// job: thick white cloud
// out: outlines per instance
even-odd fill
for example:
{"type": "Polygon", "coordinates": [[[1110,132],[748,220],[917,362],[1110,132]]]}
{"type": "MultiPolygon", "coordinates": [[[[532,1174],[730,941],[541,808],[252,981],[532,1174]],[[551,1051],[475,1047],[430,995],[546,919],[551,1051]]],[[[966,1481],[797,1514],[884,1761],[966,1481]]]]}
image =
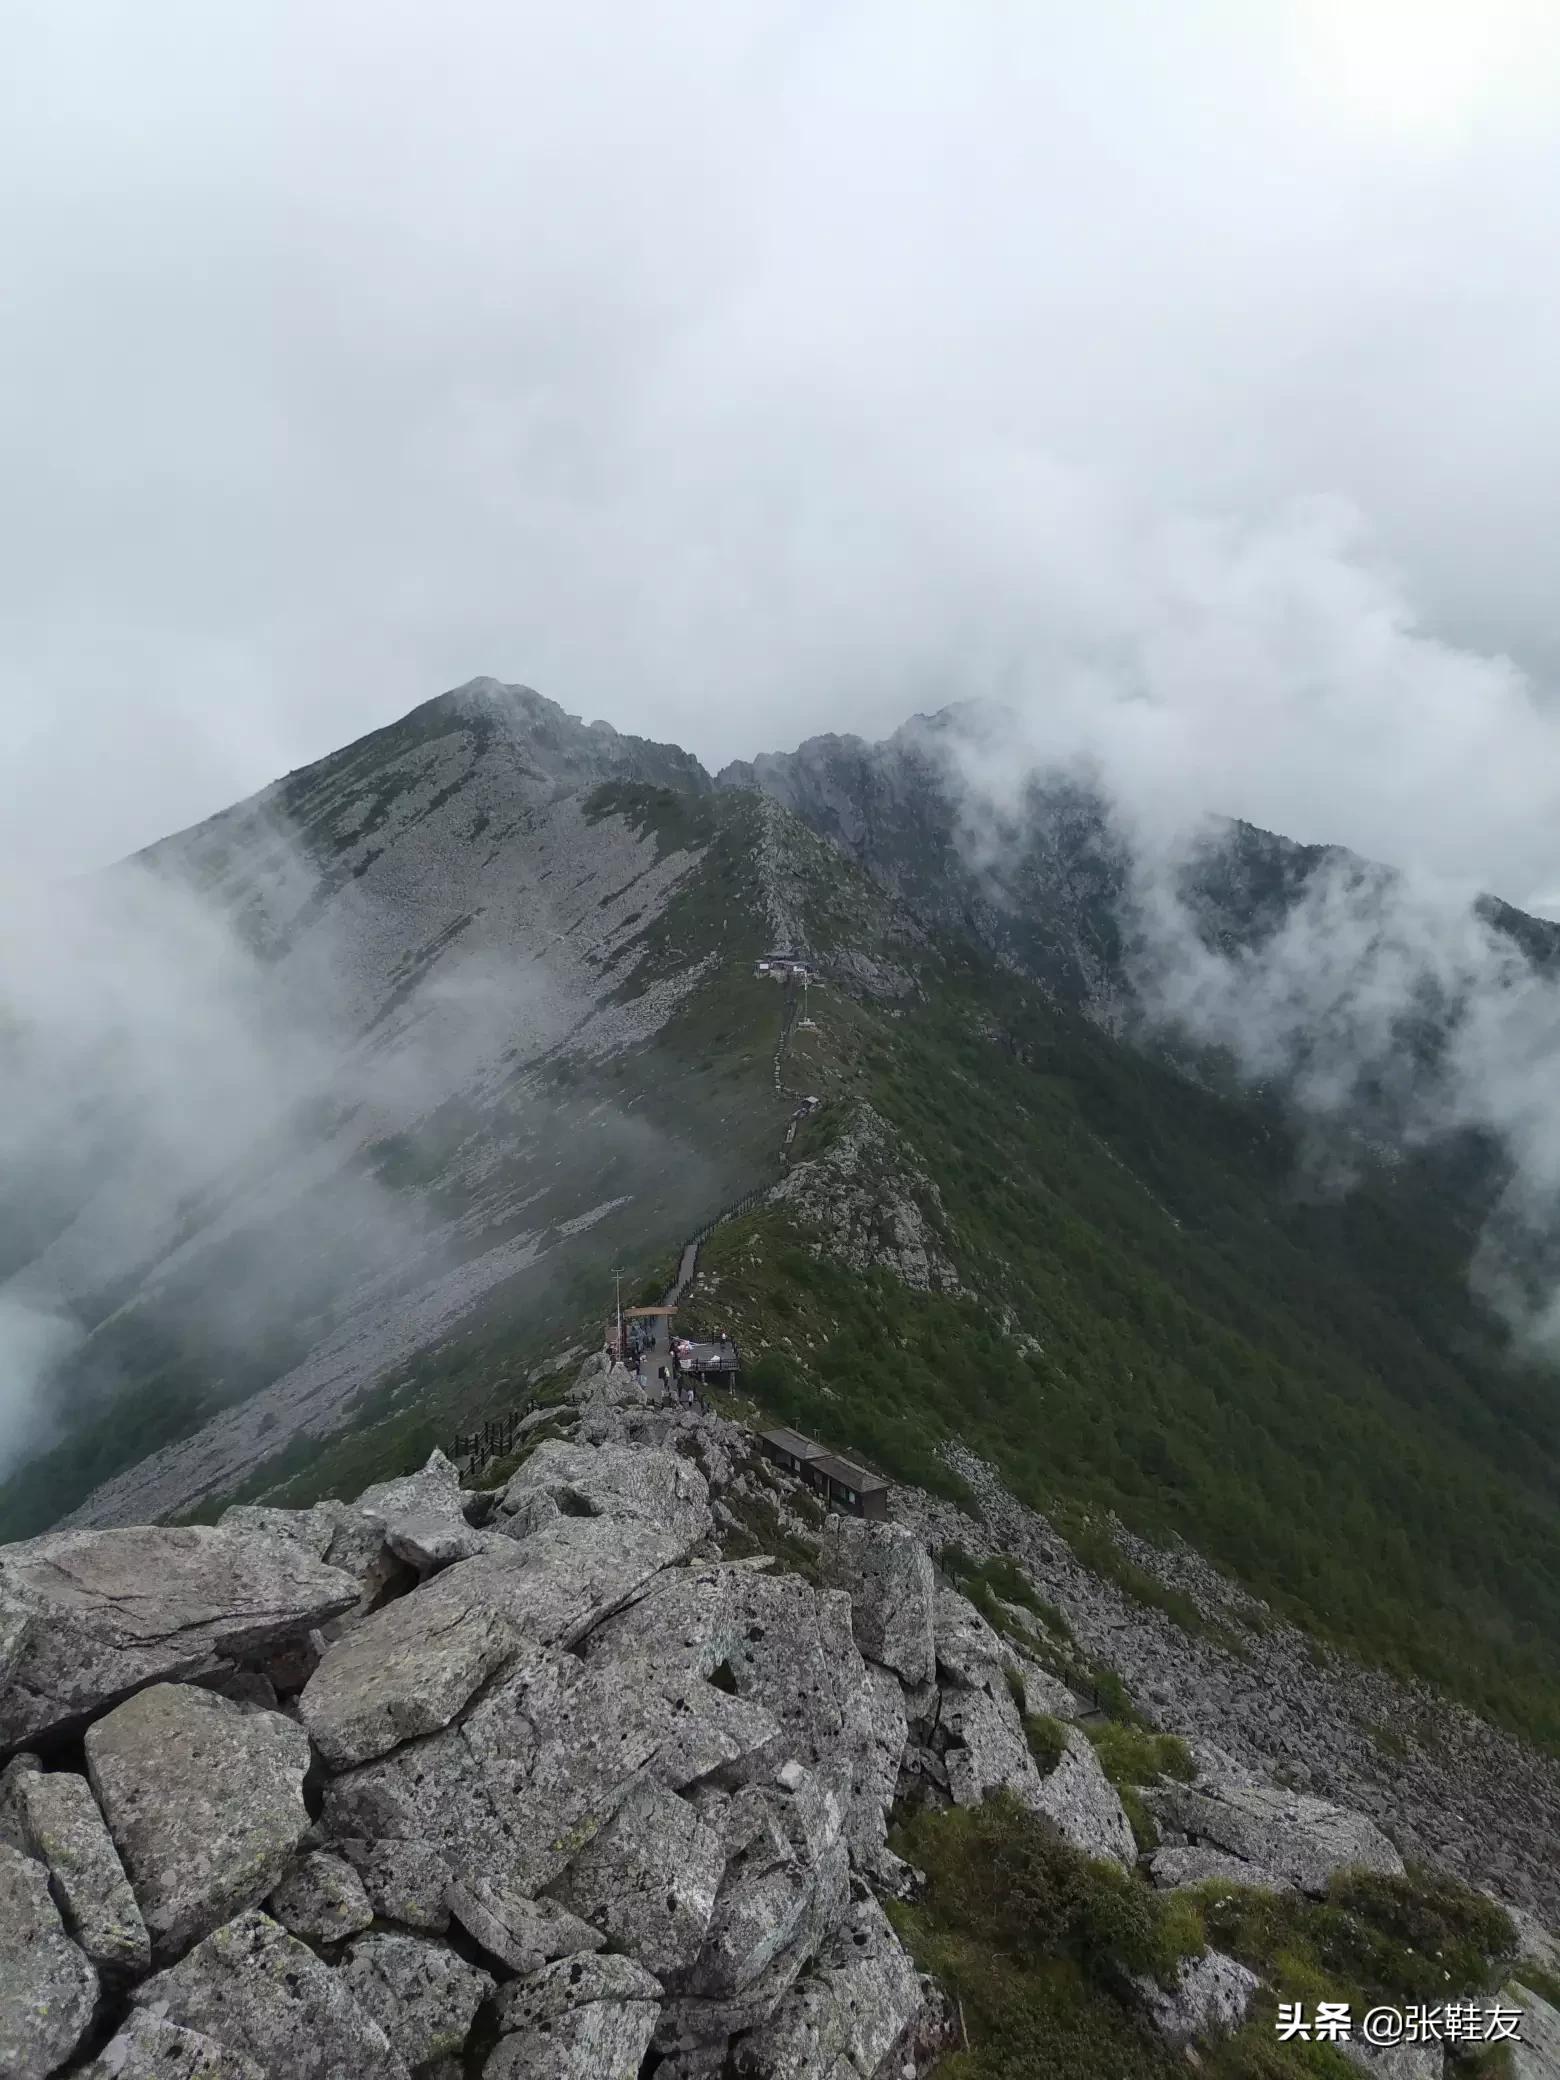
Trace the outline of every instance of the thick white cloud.
{"type": "Polygon", "coordinates": [[[1517,902],[1558,888],[1549,710],[1560,321],[1551,252],[1560,17],[1527,2],[1207,0],[1176,9],[801,0],[574,7],[352,0],[211,9],[188,0],[24,0],[8,17],[0,144],[9,315],[0,360],[0,449],[8,495],[0,544],[0,868],[23,873],[105,857],[192,817],[479,671],[530,680],[570,706],[724,759],[829,727],[878,731],[948,697],[1015,693],[1045,732],[1094,702],[1087,729],[1185,799],[1490,883],[1517,902]]]}

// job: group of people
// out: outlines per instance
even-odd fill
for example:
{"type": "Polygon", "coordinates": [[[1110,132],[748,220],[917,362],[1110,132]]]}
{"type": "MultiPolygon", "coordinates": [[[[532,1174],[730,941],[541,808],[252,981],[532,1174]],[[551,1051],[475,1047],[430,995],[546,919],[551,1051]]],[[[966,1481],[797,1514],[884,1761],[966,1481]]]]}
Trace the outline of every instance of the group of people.
{"type": "MultiPolygon", "coordinates": [[[[668,1326],[668,1362],[658,1366],[657,1378],[666,1398],[675,1404],[687,1407],[702,1407],[706,1404],[698,1390],[697,1375],[686,1368],[685,1362],[693,1357],[694,1347],[690,1339],[674,1337],[668,1326]]],[[[611,1336],[605,1348],[610,1363],[622,1363],[638,1382],[643,1382],[645,1358],[657,1349],[657,1336],[654,1326],[634,1323],[625,1330],[621,1344],[611,1336]]],[[[723,1352],[728,1345],[734,1351],[727,1333],[723,1331],[714,1339],[723,1352]]]]}
{"type": "MultiPolygon", "coordinates": [[[[674,1335],[669,1321],[666,1330],[666,1352],[669,1362],[658,1367],[655,1376],[667,1399],[684,1408],[702,1408],[706,1405],[699,1391],[699,1374],[687,1367],[693,1355],[693,1343],[684,1335],[674,1335]]],[[[638,1382],[645,1380],[645,1358],[655,1351],[655,1324],[634,1321],[622,1332],[622,1345],[615,1335],[607,1335],[607,1358],[616,1364],[623,1364],[638,1382]]],[[[712,1338],[727,1370],[736,1370],[736,1346],[724,1328],[712,1338]]]]}

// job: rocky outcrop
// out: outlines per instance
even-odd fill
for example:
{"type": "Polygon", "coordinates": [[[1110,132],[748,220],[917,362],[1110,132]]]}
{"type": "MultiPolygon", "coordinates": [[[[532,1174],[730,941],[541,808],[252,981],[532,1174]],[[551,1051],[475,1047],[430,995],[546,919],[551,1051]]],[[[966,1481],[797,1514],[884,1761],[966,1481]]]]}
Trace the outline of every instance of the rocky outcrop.
{"type": "Polygon", "coordinates": [[[141,1983],[133,1997],[150,2014],[200,2033],[254,2061],[264,2072],[310,2080],[409,2080],[407,2063],[392,2049],[387,2034],[354,1997],[344,1977],[262,1912],[251,1909],[218,1928],[175,1964],[141,1983]]]}
{"type": "Polygon", "coordinates": [[[1295,1890],[1290,1880],[1281,1875],[1222,1850],[1200,1847],[1172,1846],[1157,1849],[1148,1859],[1148,1871],[1154,1886],[1167,1889],[1198,1885],[1211,1879],[1255,1889],[1278,1891],[1295,1890]]]}
{"type": "Polygon", "coordinates": [[[251,2059],[198,2032],[191,2031],[143,2010],[136,2012],[87,2069],[82,2080],[268,2080],[265,2070],[251,2059]]]}
{"type": "Polygon", "coordinates": [[[85,1742],[88,1770],[111,1835],[129,1876],[157,1957],[172,1957],[234,1914],[259,1902],[273,1889],[310,1822],[302,1790],[310,1761],[308,1740],[300,1729],[277,1713],[251,1711],[197,1687],[160,1684],[136,1694],[90,1728],[85,1742]]]}
{"type": "Polygon", "coordinates": [[[652,1976],[623,1957],[602,1957],[556,1963],[514,1983],[501,1994],[496,2016],[503,2035],[484,2069],[484,2080],[636,2080],[654,2029],[662,1988],[652,1976]]]}
{"type": "Polygon", "coordinates": [[[1190,1631],[1079,1560],[1054,1522],[1013,1498],[991,1467],[962,1446],[946,1454],[973,1499],[969,1510],[913,1490],[896,1491],[895,1511],[933,1551],[957,1543],[978,1560],[1000,1552],[1017,1561],[1043,1596],[1062,1611],[1081,1655],[1112,1669],[1156,1726],[1215,1742],[1260,1783],[1284,1783],[1362,1814],[1386,1834],[1408,1861],[1436,1866],[1560,1927],[1560,1760],[1517,1739],[1423,1685],[1406,1683],[1318,1644],[1183,1545],[1151,1545],[1113,1520],[1102,1524],[1128,1561],[1196,1606],[1203,1622],[1190,1631]]]}
{"type": "MultiPolygon", "coordinates": [[[[1130,1827],[1090,1740],[1025,1718],[1053,1681],[935,1576],[923,1541],[901,1524],[803,1526],[735,1428],[710,1415],[651,1407],[625,1376],[590,1363],[574,1389],[579,1439],[543,1442],[501,1492],[471,1499],[442,1460],[360,1499],[296,1513],[246,1508],[220,1528],[279,1577],[331,1578],[278,1629],[197,1616],[203,1652],[182,1680],[147,1680],[143,1637],[99,1641],[82,1775],[65,1740],[14,1756],[0,1780],[0,1919],[0,2071],[252,2080],[533,2080],[635,2080],[648,2056],[665,2080],[921,2080],[954,2035],[943,1998],[920,1976],[878,1900],[920,1882],[886,1845],[899,1797],[972,1805],[1008,1791],[1074,1847],[1120,1866],[1135,1860],[1130,1827]],[[721,1558],[713,1530],[764,1483],[792,1537],[818,1552],[817,1582],[757,1557],[721,1558]]],[[[1393,1867],[1357,1817],[1198,1746],[1196,1781],[1151,1792],[1172,1834],[1149,1870],[1162,1886],[1209,1876],[1313,1886],[1341,1860],[1393,1867]]],[[[1189,1961],[1171,1987],[1139,1987],[1144,2010],[1177,2046],[1236,2025],[1256,1982],[1229,1958],[1189,1961]]]]}
{"type": "Polygon", "coordinates": [[[1208,2035],[1233,2033],[1247,2019],[1261,1987],[1257,1975],[1236,1960],[1213,1950],[1197,1957],[1182,1959],[1168,1988],[1148,1979],[1137,1981],[1138,1993],[1150,2022],[1171,2046],[1179,2050],[1208,2035]]]}
{"type": "Polygon", "coordinates": [[[963,1290],[951,1253],[947,1218],[936,1182],[917,1164],[902,1136],[868,1103],[857,1104],[848,1125],[819,1157],[796,1164],[768,1196],[811,1229],[830,1258],[856,1271],[887,1269],[913,1291],[954,1295],[963,1290]]]}
{"type": "Polygon", "coordinates": [[[1303,1891],[1321,1896],[1336,1871],[1353,1867],[1399,1875],[1404,1867],[1400,1854],[1375,1825],[1362,1815],[1282,1787],[1238,1784],[1164,1784],[1146,1793],[1147,1802],[1163,1827],[1178,1830],[1196,1844],[1209,1843],[1278,1876],[1303,1891]]]}
{"type": "Polygon", "coordinates": [[[862,1655],[894,1672],[907,1685],[914,1686],[930,1681],[935,1671],[934,1602],[936,1593],[932,1563],[923,1546],[903,1527],[885,1522],[864,1522],[837,1516],[830,1518],[819,1554],[823,1580],[850,1596],[853,1634],[862,1655]]]}
{"type": "Polygon", "coordinates": [[[1135,1840],[1119,1796],[1106,1777],[1091,1742],[1074,1728],[1066,1729],[1064,1750],[1055,1767],[1039,1776],[1038,1785],[1024,1789],[1025,1802],[1051,1820],[1064,1840],[1088,1855],[1130,1866],[1136,1857],[1135,1840]]]}
{"type": "Polygon", "coordinates": [[[436,1449],[422,1469],[407,1477],[373,1486],[357,1499],[357,1517],[380,1533],[390,1552],[424,1574],[484,1552],[489,1540],[468,1523],[457,1469],[436,1449]]]}
{"type": "Polygon", "coordinates": [[[816,2075],[842,2080],[870,2080],[887,2066],[894,2048],[912,2028],[923,2004],[920,1979],[876,1901],[869,1895],[858,1900],[821,1953],[815,1970],[782,2003],[772,2020],[743,2044],[737,2056],[737,2071],[771,2080],[810,2080],[816,2075]]]}
{"type": "Polygon", "coordinates": [[[0,2071],[10,2080],[47,2080],[75,2050],[93,2016],[98,1990],[97,1976],[84,1954],[68,1937],[52,1899],[44,1866],[11,1848],[0,1845],[0,2071]]]}
{"type": "Polygon", "coordinates": [[[1073,1728],[1067,1728],[1061,1756],[1046,1773],[1037,1768],[1015,1696],[1016,1656],[963,1597],[944,1589],[936,1602],[936,1658],[940,1687],[924,1737],[954,1803],[977,1806],[999,1791],[1009,1792],[1029,1808],[1048,1817],[1064,1840],[1088,1855],[1130,1866],[1136,1854],[1130,1823],[1088,1740],[1073,1728]]]}
{"type": "Polygon", "coordinates": [[[364,2013],[373,2018],[408,2066],[418,2068],[463,2050],[477,2013],[495,1983],[490,1974],[466,1961],[445,1944],[416,1934],[375,1932],[359,1936],[350,1944],[341,1968],[342,1980],[364,2013]]]}
{"type": "Polygon", "coordinates": [[[0,1750],[72,1728],[151,1681],[189,1677],[224,1655],[240,1655],[308,1632],[354,1605],[357,1584],[317,1560],[304,1545],[234,1529],[186,1527],[57,1532],[0,1549],[0,1668],[0,1750]]]}
{"type": "Polygon", "coordinates": [[[712,1528],[707,1485],[695,1467],[675,1451],[610,1444],[595,1446],[551,1438],[543,1440],[509,1481],[499,1501],[499,1523],[527,1509],[537,1497],[548,1497],[561,1511],[648,1523],[687,1541],[689,1547],[706,1537],[712,1528]]]}

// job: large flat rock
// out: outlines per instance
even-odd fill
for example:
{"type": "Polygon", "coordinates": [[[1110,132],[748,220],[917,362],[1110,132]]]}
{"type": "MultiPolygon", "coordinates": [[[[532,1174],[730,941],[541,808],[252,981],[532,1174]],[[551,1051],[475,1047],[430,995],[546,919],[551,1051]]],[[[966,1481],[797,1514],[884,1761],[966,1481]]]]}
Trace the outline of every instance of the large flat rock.
{"type": "Polygon", "coordinates": [[[331,1648],[303,1691],[299,1707],[312,1737],[333,1767],[349,1768],[447,1726],[503,1663],[573,1646],[604,1619],[635,1598],[661,1570],[684,1556],[686,1537],[647,1522],[556,1516],[522,1542],[498,1537],[491,1552],[460,1562],[410,1594],[363,1620],[331,1648]]]}
{"type": "Polygon", "coordinates": [[[139,1692],[89,1729],[85,1747],[93,1788],[132,1884],[158,1959],[175,1956],[224,1920],[263,1899],[280,1880],[310,1821],[301,1790],[310,1761],[308,1739],[294,1723],[278,1714],[252,1710],[196,1687],[161,1684],[139,1692]]]}
{"type": "Polygon", "coordinates": [[[447,1726],[487,1678],[517,1653],[521,1641],[509,1620],[493,1608],[487,1592],[492,1571],[479,1560],[469,1560],[364,1619],[329,1649],[301,1693],[298,1709],[311,1738],[331,1767],[345,1769],[447,1726]]]}
{"type": "Polygon", "coordinates": [[[1355,1867],[1396,1876],[1404,1871],[1402,1857],[1380,1829],[1364,1815],[1322,1800],[1277,1787],[1232,1781],[1213,1786],[1167,1784],[1151,1788],[1144,1797],[1159,1821],[1184,1832],[1198,1844],[1211,1844],[1264,1868],[1306,1892],[1321,1896],[1335,1871],[1355,1867]]]}
{"type": "Polygon", "coordinates": [[[268,2072],[252,2059],[207,2037],[141,2010],[135,2012],[83,2074],[82,2080],[269,2080],[268,2072]]]}
{"type": "Polygon", "coordinates": [[[61,1531],[0,1548],[0,1753],[40,1735],[73,1729],[148,1682],[191,1675],[217,1656],[237,1656],[308,1631],[354,1606],[359,1585],[323,1563],[302,1543],[228,1526],[61,1531]]]}
{"type": "Polygon", "coordinates": [[[130,1885],[90,1786],[81,1776],[66,1772],[37,1773],[21,1777],[18,1789],[19,1806],[31,1848],[49,1869],[51,1884],[73,1938],[95,1963],[109,1970],[144,1971],[151,1961],[148,1933],[130,1885]]]}
{"type": "Polygon", "coordinates": [[[68,1938],[52,1898],[44,1865],[0,1844],[0,2072],[9,2080],[47,2080],[73,2053],[93,2016],[98,1992],[97,1974],[81,1950],[68,1938]]]}
{"type": "Polygon", "coordinates": [[[789,1992],[771,2020],[736,2047],[735,2071],[767,2080],[816,2080],[816,2076],[875,2076],[920,2015],[923,1996],[918,1972],[876,1900],[869,1895],[856,1904],[822,1950],[813,1969],[789,1992]]]}
{"type": "Polygon", "coordinates": [[[446,1944],[427,1936],[393,1932],[373,1932],[356,1937],[340,1967],[341,1976],[362,2009],[377,2022],[406,2064],[418,2069],[440,2058],[456,2058],[464,2049],[478,2009],[495,1982],[489,1973],[467,1962],[446,1944]]]}
{"type": "Polygon", "coordinates": [[[909,1686],[930,1681],[935,1671],[934,1609],[936,1592],[933,1565],[923,1545],[902,1525],[831,1517],[821,1546],[820,1563],[824,1581],[850,1595],[854,1637],[863,1656],[892,1670],[909,1686]]]}
{"type": "Polygon", "coordinates": [[[602,1933],[614,1952],[625,1954],[662,1981],[692,1965],[703,1945],[727,1861],[725,1843],[688,1802],[657,1784],[636,1786],[551,1887],[553,1895],[576,1916],[602,1933]]]}
{"type": "Polygon", "coordinates": [[[622,1956],[567,1958],[504,1988],[498,2000],[498,2021],[503,2034],[483,2070],[483,2080],[636,2080],[655,2026],[661,1989],[655,1978],[622,1956]]]}
{"type": "Polygon", "coordinates": [[[255,2061],[268,2074],[306,2080],[408,2080],[408,2065],[392,2048],[383,2029],[355,1999],[344,1979],[262,1912],[247,1911],[214,1931],[176,1964],[142,1982],[133,1995],[136,2004],[165,2019],[202,2034],[255,2061]]]}
{"type": "Polygon", "coordinates": [[[707,1480],[682,1454],[664,1448],[588,1444],[549,1438],[541,1443],[510,1480],[499,1502],[500,1523],[519,1514],[522,1523],[528,1521],[527,1506],[536,1495],[548,1496],[561,1510],[651,1524],[694,1544],[712,1531],[707,1480]]]}

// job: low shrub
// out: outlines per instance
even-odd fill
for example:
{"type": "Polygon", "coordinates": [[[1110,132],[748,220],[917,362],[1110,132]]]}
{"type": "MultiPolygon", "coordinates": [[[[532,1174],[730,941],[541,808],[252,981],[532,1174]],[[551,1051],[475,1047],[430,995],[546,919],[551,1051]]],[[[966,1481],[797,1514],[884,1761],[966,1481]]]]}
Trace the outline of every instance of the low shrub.
{"type": "Polygon", "coordinates": [[[1066,1727],[1052,1716],[1042,1713],[1024,1713],[1024,1728],[1029,1750],[1041,1775],[1049,1775],[1059,1764],[1066,1749],[1066,1727]]]}

